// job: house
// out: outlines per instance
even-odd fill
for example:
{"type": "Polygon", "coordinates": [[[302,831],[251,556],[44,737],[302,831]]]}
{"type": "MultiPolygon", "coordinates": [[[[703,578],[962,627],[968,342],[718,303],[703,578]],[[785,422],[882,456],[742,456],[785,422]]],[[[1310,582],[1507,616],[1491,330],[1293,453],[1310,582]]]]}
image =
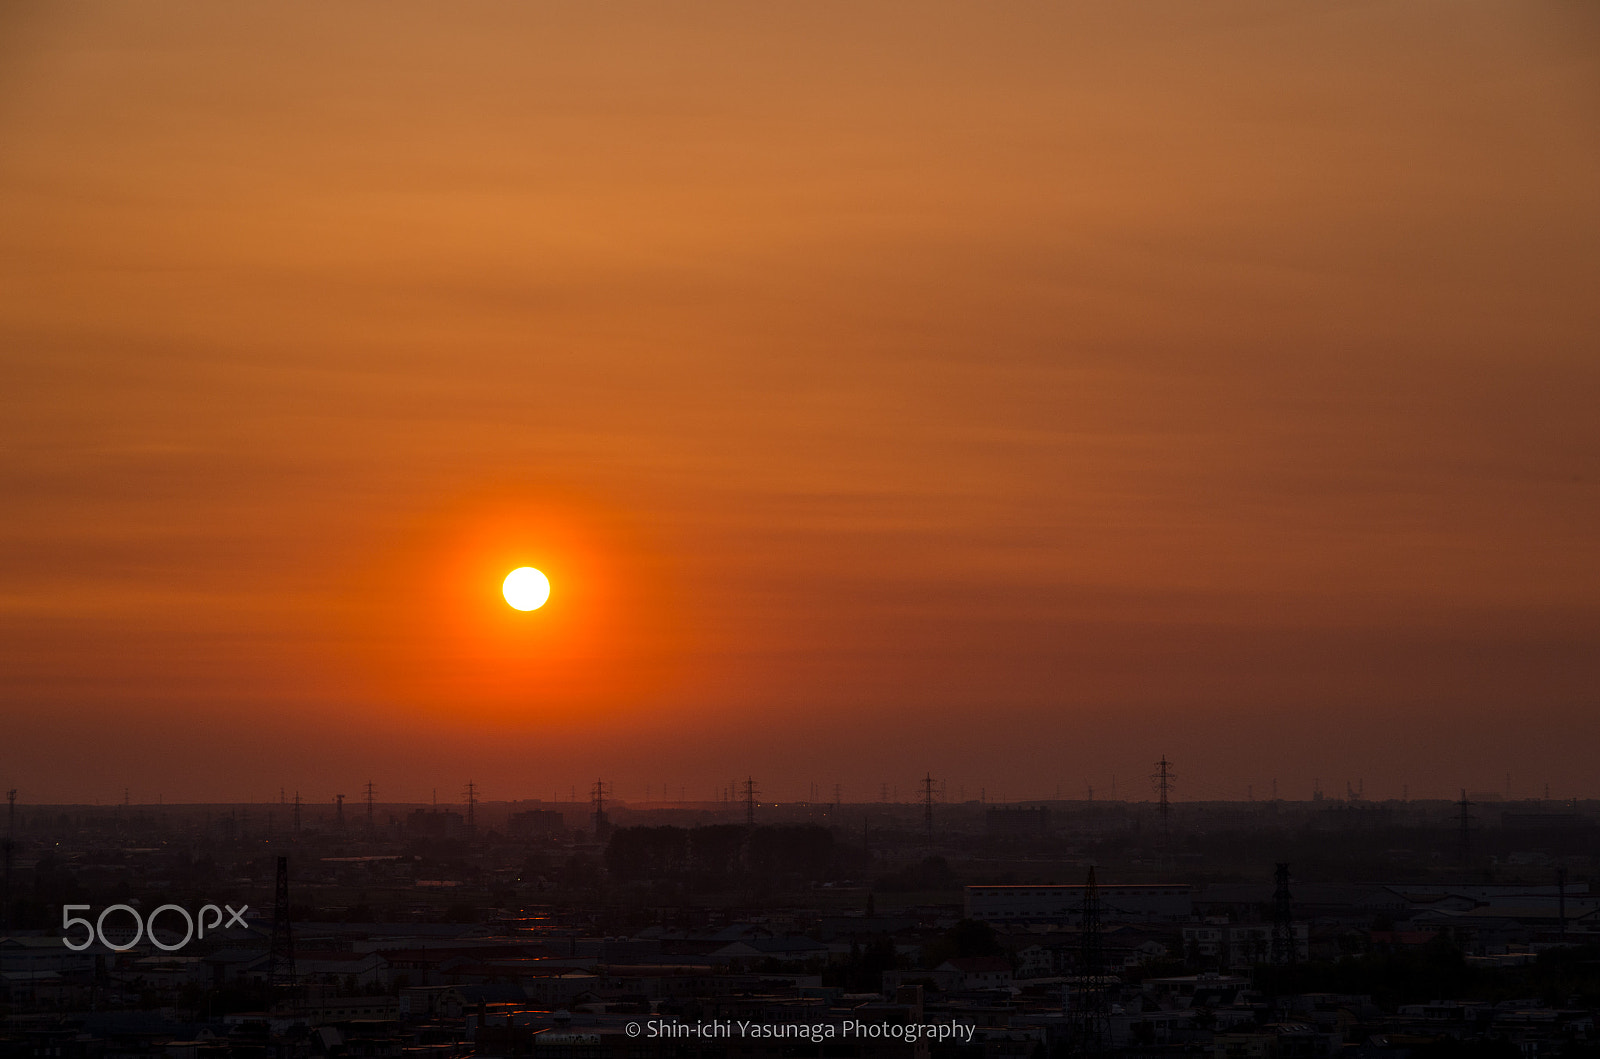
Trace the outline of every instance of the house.
{"type": "MultiPolygon", "coordinates": [[[[377,953],[323,952],[313,951],[296,954],[294,961],[295,973],[302,981],[341,985],[353,982],[357,987],[375,990],[386,986],[390,965],[385,957],[377,953]]],[[[263,972],[265,965],[257,965],[263,972]]]]}
{"type": "Polygon", "coordinates": [[[949,959],[934,969],[952,982],[952,988],[958,991],[967,991],[983,989],[1010,989],[1013,984],[1013,974],[1009,962],[1003,957],[960,957],[949,959]]]}
{"type": "Polygon", "coordinates": [[[747,966],[770,960],[781,962],[797,962],[828,957],[828,945],[810,938],[790,936],[786,937],[754,937],[729,943],[710,953],[707,958],[713,962],[747,966]]]}

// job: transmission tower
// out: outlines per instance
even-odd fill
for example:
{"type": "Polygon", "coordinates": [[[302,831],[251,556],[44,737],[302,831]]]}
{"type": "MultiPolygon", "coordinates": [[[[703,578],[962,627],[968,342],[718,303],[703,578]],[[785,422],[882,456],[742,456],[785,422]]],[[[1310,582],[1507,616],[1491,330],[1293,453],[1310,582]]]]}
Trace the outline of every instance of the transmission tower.
{"type": "Polygon", "coordinates": [[[745,804],[747,828],[755,828],[755,816],[757,789],[752,776],[742,783],[742,790],[745,804]]]}
{"type": "Polygon", "coordinates": [[[924,819],[925,830],[927,838],[931,841],[933,834],[933,814],[935,785],[931,773],[927,773],[921,782],[922,784],[924,819]]]}
{"type": "Polygon", "coordinates": [[[1277,863],[1275,871],[1275,888],[1273,900],[1272,963],[1277,966],[1284,967],[1294,965],[1297,953],[1292,912],[1292,896],[1289,889],[1289,863],[1277,863]]]}
{"type": "Polygon", "coordinates": [[[365,785],[366,819],[366,826],[369,833],[375,829],[374,818],[374,798],[375,790],[373,782],[369,780],[365,785]]]}
{"type": "Polygon", "coordinates": [[[592,790],[592,818],[596,840],[605,838],[609,831],[609,824],[604,810],[605,798],[607,793],[606,786],[602,780],[597,779],[592,790]]]}
{"type": "Polygon", "coordinates": [[[1457,805],[1459,812],[1459,834],[1461,866],[1463,873],[1469,872],[1471,865],[1473,819],[1470,811],[1474,803],[1468,800],[1466,790],[1462,787],[1457,805]]]}
{"type": "Polygon", "coordinates": [[[1567,935],[1566,892],[1566,886],[1568,871],[1564,865],[1557,868],[1558,906],[1558,917],[1560,938],[1565,939],[1567,935]]]}
{"type": "Polygon", "coordinates": [[[11,912],[11,892],[12,872],[15,844],[15,805],[18,792],[15,788],[7,790],[8,815],[6,835],[0,841],[0,859],[3,859],[3,880],[0,880],[0,929],[9,929],[11,912]]]}
{"type": "Polygon", "coordinates": [[[475,833],[475,809],[477,802],[477,793],[475,783],[470,780],[466,785],[465,793],[466,797],[466,828],[469,834],[475,833]]]}
{"type": "Polygon", "coordinates": [[[302,800],[299,792],[297,791],[294,797],[293,804],[293,830],[298,834],[301,829],[301,814],[302,800]]]}
{"type": "Polygon", "coordinates": [[[1077,1005],[1070,1009],[1071,1035],[1076,1052],[1070,1054],[1091,1055],[1103,1050],[1106,1034],[1107,999],[1105,989],[1105,966],[1100,904],[1095,870],[1092,865],[1088,871],[1082,899],[1079,964],[1080,980],[1077,1005]]]}
{"type": "Polygon", "coordinates": [[[267,978],[269,986],[280,986],[293,987],[296,983],[295,963],[288,890],[288,856],[278,856],[277,863],[273,923],[270,944],[267,978]]]}
{"type": "Polygon", "coordinates": [[[1170,802],[1169,797],[1175,777],[1171,763],[1163,756],[1156,765],[1157,771],[1151,775],[1158,798],[1158,809],[1160,818],[1162,853],[1163,862],[1168,858],[1170,845],[1170,802]]]}

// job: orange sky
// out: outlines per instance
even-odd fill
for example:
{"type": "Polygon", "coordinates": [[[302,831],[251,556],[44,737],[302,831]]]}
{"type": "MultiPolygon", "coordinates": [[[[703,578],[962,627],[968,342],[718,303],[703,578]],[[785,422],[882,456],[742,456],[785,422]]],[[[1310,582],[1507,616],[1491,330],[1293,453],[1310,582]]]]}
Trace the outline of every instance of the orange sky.
{"type": "Polygon", "coordinates": [[[1160,3],[1121,4],[384,4],[17,3],[0,10],[0,776],[29,800],[269,798],[283,785],[321,799],[373,779],[382,796],[421,798],[475,780],[489,797],[545,796],[605,774],[626,798],[666,782],[699,797],[747,773],[780,798],[842,782],[847,799],[932,773],[967,791],[1030,798],[1092,784],[1142,796],[1155,757],[1175,758],[1185,798],[1364,781],[1369,795],[1496,787],[1600,795],[1590,764],[1600,710],[1600,9],[1589,3],[1160,3]],[[499,577],[527,562],[552,574],[551,606],[518,616],[497,601],[499,577]]]}

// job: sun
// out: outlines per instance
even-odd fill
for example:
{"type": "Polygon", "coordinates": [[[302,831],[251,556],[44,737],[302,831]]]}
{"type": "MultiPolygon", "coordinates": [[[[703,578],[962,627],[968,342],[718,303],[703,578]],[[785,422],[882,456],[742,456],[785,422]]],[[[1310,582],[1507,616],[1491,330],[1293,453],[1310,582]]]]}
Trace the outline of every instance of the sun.
{"type": "Polygon", "coordinates": [[[503,581],[502,590],[506,602],[513,608],[524,612],[538,609],[546,603],[550,594],[550,582],[540,570],[530,567],[520,567],[507,575],[503,581]]]}

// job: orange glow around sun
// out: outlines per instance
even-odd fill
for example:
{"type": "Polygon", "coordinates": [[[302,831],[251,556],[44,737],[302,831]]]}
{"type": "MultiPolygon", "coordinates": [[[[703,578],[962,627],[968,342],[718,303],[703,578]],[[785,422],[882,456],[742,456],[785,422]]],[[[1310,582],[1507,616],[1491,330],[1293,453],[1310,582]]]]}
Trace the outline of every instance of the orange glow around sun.
{"type": "Polygon", "coordinates": [[[630,712],[667,679],[684,644],[684,613],[667,609],[666,563],[619,523],[598,511],[568,502],[497,499],[443,511],[420,520],[396,545],[374,561],[350,595],[349,626],[340,639],[358,677],[357,694],[424,714],[515,724],[553,724],[579,714],[630,712]],[[511,572],[536,572],[549,601],[513,595],[511,572]]]}

